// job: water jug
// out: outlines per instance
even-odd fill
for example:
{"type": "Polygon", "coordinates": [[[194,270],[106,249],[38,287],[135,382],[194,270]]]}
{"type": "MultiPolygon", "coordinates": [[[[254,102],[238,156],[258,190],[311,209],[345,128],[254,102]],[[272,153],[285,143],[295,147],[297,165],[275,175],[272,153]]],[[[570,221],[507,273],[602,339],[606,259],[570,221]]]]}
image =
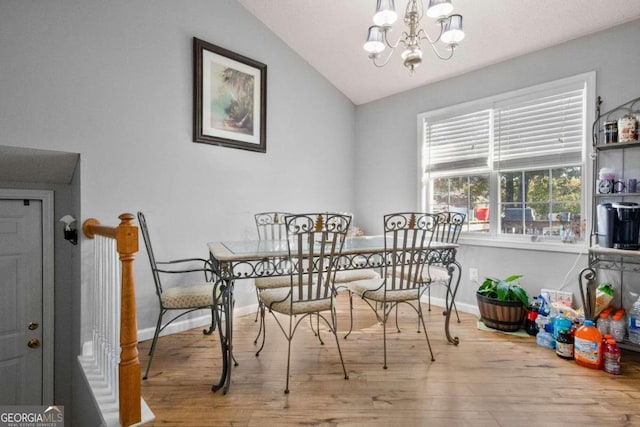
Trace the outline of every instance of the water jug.
{"type": "Polygon", "coordinates": [[[583,325],[578,328],[575,332],[574,339],[574,356],[575,360],[578,365],[594,369],[600,369],[602,362],[602,335],[598,329],[594,326],[593,321],[589,320],[585,320],[583,325]]]}

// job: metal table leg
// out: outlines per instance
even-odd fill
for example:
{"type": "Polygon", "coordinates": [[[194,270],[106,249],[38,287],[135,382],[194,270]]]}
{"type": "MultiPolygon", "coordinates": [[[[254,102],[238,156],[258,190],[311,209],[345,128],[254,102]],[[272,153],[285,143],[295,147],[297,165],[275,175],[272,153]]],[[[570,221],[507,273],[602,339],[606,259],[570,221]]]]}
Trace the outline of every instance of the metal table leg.
{"type": "Polygon", "coordinates": [[[447,287],[445,303],[446,312],[445,325],[445,334],[449,342],[455,345],[459,345],[459,338],[451,336],[449,328],[451,313],[454,306],[455,296],[457,292],[461,277],[461,265],[457,262],[453,262],[446,266],[449,272],[449,282],[447,287]],[[456,274],[455,285],[452,292],[451,290],[451,286],[454,281],[454,273],[456,274]],[[452,298],[449,300],[449,295],[452,298]]]}
{"type": "Polygon", "coordinates": [[[227,393],[230,385],[233,355],[232,348],[232,339],[233,327],[232,323],[233,317],[233,281],[224,279],[219,282],[220,289],[218,292],[222,302],[221,306],[224,318],[224,329],[220,317],[217,320],[222,356],[222,371],[220,381],[210,387],[214,393],[223,387],[223,394],[227,393]]]}

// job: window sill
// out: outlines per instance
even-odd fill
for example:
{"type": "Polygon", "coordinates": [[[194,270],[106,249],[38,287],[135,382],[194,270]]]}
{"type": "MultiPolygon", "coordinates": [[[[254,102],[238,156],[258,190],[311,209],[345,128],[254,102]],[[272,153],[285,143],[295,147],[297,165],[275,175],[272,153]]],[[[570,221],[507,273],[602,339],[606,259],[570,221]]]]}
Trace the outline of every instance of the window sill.
{"type": "Polygon", "coordinates": [[[578,241],[575,243],[566,243],[556,240],[541,238],[536,241],[527,240],[524,238],[508,238],[502,237],[490,238],[488,237],[484,238],[460,235],[458,244],[463,245],[502,248],[507,248],[536,251],[550,252],[573,253],[578,254],[587,253],[588,245],[588,241],[578,241]]]}

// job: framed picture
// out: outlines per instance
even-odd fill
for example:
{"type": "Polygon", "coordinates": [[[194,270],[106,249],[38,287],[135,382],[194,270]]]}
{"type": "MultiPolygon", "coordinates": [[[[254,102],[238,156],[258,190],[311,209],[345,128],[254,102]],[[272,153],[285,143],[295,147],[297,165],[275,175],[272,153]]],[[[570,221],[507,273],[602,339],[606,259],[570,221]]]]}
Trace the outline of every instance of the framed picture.
{"type": "Polygon", "coordinates": [[[193,142],[211,144],[260,152],[266,152],[266,96],[267,66],[256,61],[194,37],[193,41],[194,55],[194,127],[193,142]]]}

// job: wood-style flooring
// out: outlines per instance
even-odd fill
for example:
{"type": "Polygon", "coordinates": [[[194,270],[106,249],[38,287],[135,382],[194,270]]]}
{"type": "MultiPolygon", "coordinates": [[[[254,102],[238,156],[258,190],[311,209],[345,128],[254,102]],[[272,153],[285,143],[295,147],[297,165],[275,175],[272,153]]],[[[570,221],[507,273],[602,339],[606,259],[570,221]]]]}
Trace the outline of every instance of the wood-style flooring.
{"type": "MultiPolygon", "coordinates": [[[[343,294],[338,298],[340,343],[350,379],[344,379],[334,338],[325,330],[322,336],[326,345],[321,345],[305,321],[293,339],[290,394],[284,394],[288,344],[272,317],[267,316],[267,341],[261,355],[256,358],[254,340],[258,326],[252,315],[236,318],[234,328],[234,350],[239,366],[233,368],[231,387],[227,395],[211,392],[210,387],[220,376],[220,351],[218,333],[206,337],[199,328],[160,338],[148,380],[142,382],[142,395],[156,417],[153,426],[278,426],[282,425],[367,426],[615,426],[640,425],[640,353],[622,351],[622,375],[616,376],[582,367],[556,356],[554,351],[537,346],[534,338],[478,330],[475,316],[460,312],[461,322],[451,321],[452,334],[461,338],[458,347],[448,343],[444,337],[442,309],[434,306],[429,313],[422,304],[436,361],[431,362],[423,333],[418,336],[415,312],[407,307],[401,308],[399,316],[402,333],[397,333],[392,322],[387,328],[388,370],[383,369],[382,326],[377,322],[371,309],[361,300],[354,299],[355,331],[345,340],[341,338],[348,327],[348,300],[343,294]]],[[[139,344],[141,367],[145,369],[150,340],[139,344]]]]}

